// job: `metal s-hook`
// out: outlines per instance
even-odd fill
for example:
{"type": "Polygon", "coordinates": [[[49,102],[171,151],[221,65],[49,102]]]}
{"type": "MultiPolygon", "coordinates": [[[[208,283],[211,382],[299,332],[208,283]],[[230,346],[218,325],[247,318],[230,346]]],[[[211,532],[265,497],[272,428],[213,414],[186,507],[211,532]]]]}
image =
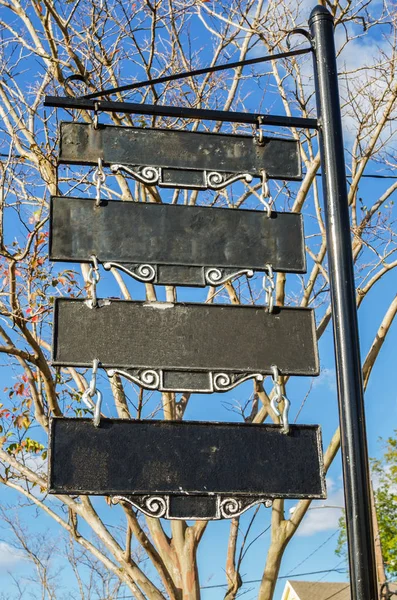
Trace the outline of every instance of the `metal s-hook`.
{"type": "Polygon", "coordinates": [[[270,404],[272,409],[279,418],[282,426],[282,433],[287,434],[289,433],[289,422],[288,417],[290,406],[290,402],[288,398],[283,394],[282,387],[280,381],[280,376],[278,368],[275,364],[271,366],[272,372],[272,377],[274,388],[274,394],[270,404]],[[283,400],[284,402],[283,412],[281,416],[278,406],[283,400]]]}
{"type": "Polygon", "coordinates": [[[255,124],[253,133],[254,143],[260,146],[264,146],[264,133],[260,126],[262,124],[263,120],[261,115],[258,115],[256,124],[255,124]]]}
{"type": "Polygon", "coordinates": [[[268,177],[265,169],[261,169],[261,188],[260,201],[264,204],[268,219],[269,217],[270,219],[272,210],[271,209],[271,205],[273,201],[272,199],[268,182],[268,177]]]}
{"type": "Polygon", "coordinates": [[[85,303],[91,308],[97,308],[98,304],[96,289],[97,284],[99,283],[100,277],[99,267],[97,258],[95,255],[91,255],[90,259],[91,259],[92,263],[89,270],[87,278],[87,283],[91,284],[91,298],[85,303]]]}
{"type": "Polygon", "coordinates": [[[95,207],[99,207],[101,200],[101,188],[106,180],[106,176],[103,170],[103,162],[101,158],[98,158],[98,165],[93,174],[92,179],[96,187],[96,198],[95,207]]]}
{"type": "Polygon", "coordinates": [[[91,379],[89,385],[83,393],[82,396],[82,400],[90,410],[94,411],[93,422],[94,426],[97,427],[100,425],[101,412],[102,398],[102,393],[98,390],[96,386],[97,372],[99,364],[99,359],[94,359],[93,363],[91,379]],[[96,394],[97,400],[95,404],[92,399],[96,394]]]}
{"type": "Polygon", "coordinates": [[[268,263],[266,266],[266,272],[263,278],[263,288],[265,291],[265,304],[267,307],[269,313],[272,313],[274,308],[274,292],[275,288],[274,275],[272,265],[268,263]]]}
{"type": "Polygon", "coordinates": [[[98,121],[98,114],[100,103],[99,101],[95,101],[94,104],[94,112],[93,123],[93,127],[94,129],[98,129],[99,122],[98,121]]]}

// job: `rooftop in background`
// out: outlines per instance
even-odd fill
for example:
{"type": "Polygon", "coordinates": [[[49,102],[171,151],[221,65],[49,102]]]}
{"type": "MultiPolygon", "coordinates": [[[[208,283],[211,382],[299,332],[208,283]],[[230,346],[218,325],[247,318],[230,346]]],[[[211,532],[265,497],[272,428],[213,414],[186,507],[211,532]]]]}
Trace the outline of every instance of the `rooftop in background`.
{"type": "MultiPolygon", "coordinates": [[[[305,581],[298,581],[288,580],[286,583],[281,600],[350,600],[350,584],[345,582],[338,583],[305,581]]],[[[397,596],[397,584],[390,584],[390,591],[394,592],[397,596]]]]}
{"type": "Polygon", "coordinates": [[[345,582],[339,583],[305,581],[304,581],[287,581],[281,600],[350,600],[350,584],[345,582]]]}

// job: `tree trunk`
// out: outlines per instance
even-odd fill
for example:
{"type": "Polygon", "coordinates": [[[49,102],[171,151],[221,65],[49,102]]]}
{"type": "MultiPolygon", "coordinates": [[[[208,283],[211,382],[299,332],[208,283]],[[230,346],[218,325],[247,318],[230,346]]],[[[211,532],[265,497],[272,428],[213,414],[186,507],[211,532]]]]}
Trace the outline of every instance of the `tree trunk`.
{"type": "Polygon", "coordinates": [[[197,546],[197,542],[195,538],[193,527],[187,527],[184,522],[173,522],[173,541],[176,542],[175,546],[178,556],[180,568],[180,574],[182,586],[182,600],[200,600],[200,592],[198,568],[196,558],[197,546]]]}
{"type": "Polygon", "coordinates": [[[278,541],[272,541],[267,556],[266,565],[262,579],[258,596],[258,600],[272,600],[273,596],[284,551],[287,544],[287,539],[283,534],[278,541]]]}

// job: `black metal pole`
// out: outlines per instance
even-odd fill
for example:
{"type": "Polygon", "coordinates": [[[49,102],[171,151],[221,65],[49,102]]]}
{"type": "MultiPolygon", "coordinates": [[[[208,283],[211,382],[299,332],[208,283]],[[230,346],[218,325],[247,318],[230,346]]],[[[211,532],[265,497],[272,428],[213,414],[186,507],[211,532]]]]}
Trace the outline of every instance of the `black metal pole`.
{"type": "Polygon", "coordinates": [[[361,363],[359,344],[350,225],[344,156],[344,152],[334,37],[333,17],[327,9],[317,5],[312,11],[309,22],[311,34],[314,41],[316,93],[319,121],[320,148],[322,161],[323,183],[330,284],[340,419],[342,459],[344,480],[351,589],[352,600],[374,600],[378,598],[371,507],[369,470],[364,409],[361,363]]]}

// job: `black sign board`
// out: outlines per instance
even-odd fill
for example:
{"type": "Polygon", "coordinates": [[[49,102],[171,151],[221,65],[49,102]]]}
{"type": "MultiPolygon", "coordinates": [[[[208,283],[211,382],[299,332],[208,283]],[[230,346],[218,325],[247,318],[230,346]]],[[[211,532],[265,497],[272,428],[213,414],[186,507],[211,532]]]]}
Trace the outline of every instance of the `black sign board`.
{"type": "Polygon", "coordinates": [[[86,494],[114,496],[131,502],[149,515],[159,517],[216,519],[236,516],[255,503],[275,498],[325,498],[325,486],[320,427],[315,425],[291,425],[289,435],[282,434],[279,426],[227,423],[178,422],[145,420],[137,421],[102,419],[98,428],[94,426],[92,420],[53,418],[50,426],[49,492],[59,494],[86,494]]]}
{"type": "Polygon", "coordinates": [[[90,308],[84,301],[60,298],[55,301],[54,322],[53,365],[87,367],[97,359],[102,367],[118,372],[146,388],[167,391],[194,391],[206,393],[231,389],[246,379],[272,374],[271,365],[277,365],[281,375],[318,375],[319,371],[314,315],[313,309],[276,307],[271,314],[265,307],[183,303],[154,303],[112,300],[100,300],[98,308],[90,308]]]}
{"type": "Polygon", "coordinates": [[[264,211],[238,210],[191,206],[103,200],[98,208],[93,200],[69,197],[53,197],[51,201],[50,244],[50,260],[61,261],[89,262],[92,255],[107,266],[117,265],[141,281],[163,284],[188,285],[218,285],[233,276],[242,273],[252,274],[252,270],[264,271],[267,263],[275,271],[304,273],[306,269],[302,216],[297,214],[272,212],[270,219],[264,211]]]}
{"type": "Polygon", "coordinates": [[[99,157],[105,166],[122,165],[130,168],[131,175],[146,185],[154,185],[198,189],[220,189],[240,179],[250,182],[253,176],[259,177],[264,169],[268,178],[290,180],[302,180],[299,146],[297,140],[265,137],[260,144],[254,136],[221,134],[145,128],[119,127],[100,124],[96,129],[87,123],[61,123],[60,163],[97,165],[99,157]]]}

